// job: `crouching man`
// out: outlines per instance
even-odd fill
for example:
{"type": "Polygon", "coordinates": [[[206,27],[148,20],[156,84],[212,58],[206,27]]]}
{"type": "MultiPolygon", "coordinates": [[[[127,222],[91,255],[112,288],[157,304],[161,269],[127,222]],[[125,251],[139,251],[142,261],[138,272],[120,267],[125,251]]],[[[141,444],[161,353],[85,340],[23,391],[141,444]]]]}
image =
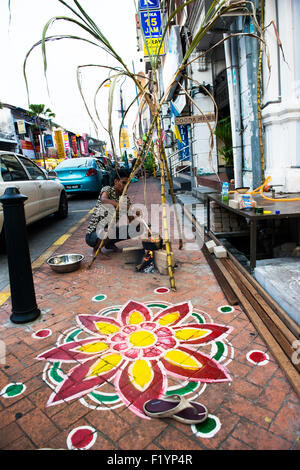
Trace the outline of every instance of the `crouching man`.
{"type": "MultiPolygon", "coordinates": [[[[102,239],[104,239],[103,247],[106,249],[118,252],[123,251],[114,245],[131,237],[128,234],[128,224],[120,225],[120,214],[124,209],[124,203],[126,215],[131,203],[131,202],[128,196],[124,196],[124,201],[119,200],[128,181],[128,172],[124,169],[118,169],[118,170],[114,179],[114,184],[112,187],[106,186],[101,189],[99,196],[91,217],[87,230],[85,239],[87,244],[93,248],[94,252],[98,249],[102,239]],[[108,230],[110,223],[114,216],[117,207],[120,202],[120,205],[113,223],[109,231],[108,230]]],[[[134,217],[130,215],[126,220],[132,221],[134,217]]],[[[136,229],[138,233],[141,227],[138,225],[136,229]]]]}

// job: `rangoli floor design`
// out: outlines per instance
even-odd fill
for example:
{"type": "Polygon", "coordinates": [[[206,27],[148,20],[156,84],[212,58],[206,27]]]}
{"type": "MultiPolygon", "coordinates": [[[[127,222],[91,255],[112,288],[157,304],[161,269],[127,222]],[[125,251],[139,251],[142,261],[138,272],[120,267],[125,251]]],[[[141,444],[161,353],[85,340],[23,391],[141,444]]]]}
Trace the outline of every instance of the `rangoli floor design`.
{"type": "Polygon", "coordinates": [[[146,400],[176,393],[198,397],[209,383],[227,381],[231,380],[227,367],[233,356],[233,350],[226,338],[232,328],[214,323],[207,313],[195,310],[189,301],[174,306],[168,303],[151,302],[144,304],[130,300],[125,305],[102,309],[97,315],[77,315],[77,327],[69,330],[59,337],[55,347],[39,355],[37,359],[46,361],[43,378],[53,390],[46,406],[51,406],[75,399],[80,399],[81,403],[90,408],[99,410],[124,406],[142,418],[150,419],[143,414],[143,405],[146,400]]]}

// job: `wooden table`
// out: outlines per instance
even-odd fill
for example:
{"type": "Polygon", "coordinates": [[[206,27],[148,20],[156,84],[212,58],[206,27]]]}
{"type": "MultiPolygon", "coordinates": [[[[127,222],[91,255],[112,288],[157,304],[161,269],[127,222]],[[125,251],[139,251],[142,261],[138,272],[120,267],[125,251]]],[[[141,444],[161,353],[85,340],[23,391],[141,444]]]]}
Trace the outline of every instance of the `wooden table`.
{"type": "MultiPolygon", "coordinates": [[[[250,272],[252,273],[256,265],[257,237],[257,223],[262,220],[266,220],[294,218],[300,218],[300,201],[293,201],[289,202],[288,199],[295,198],[300,198],[300,193],[286,196],[287,202],[275,201],[269,201],[260,196],[254,196],[254,199],[257,203],[257,207],[262,207],[266,211],[271,211],[273,214],[257,214],[254,209],[249,210],[235,209],[229,206],[229,202],[223,202],[221,195],[208,194],[207,197],[207,224],[206,229],[208,233],[211,232],[210,227],[210,201],[214,201],[221,207],[226,209],[231,212],[248,219],[250,223],[250,272]],[[276,214],[276,211],[280,211],[280,214],[276,214]]],[[[283,198],[283,196],[278,196],[278,198],[283,198]]],[[[229,199],[233,198],[231,195],[229,199]]]]}

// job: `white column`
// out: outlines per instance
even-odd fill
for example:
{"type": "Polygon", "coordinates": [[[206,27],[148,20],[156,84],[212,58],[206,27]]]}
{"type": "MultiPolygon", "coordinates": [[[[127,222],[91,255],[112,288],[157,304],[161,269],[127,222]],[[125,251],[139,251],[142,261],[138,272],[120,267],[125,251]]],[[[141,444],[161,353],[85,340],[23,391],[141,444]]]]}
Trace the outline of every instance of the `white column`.
{"type": "Polygon", "coordinates": [[[299,18],[294,17],[298,7],[298,0],[287,0],[283,1],[269,0],[266,3],[266,15],[265,24],[269,24],[273,19],[276,23],[276,5],[278,5],[278,16],[279,22],[277,26],[285,55],[285,61],[280,51],[280,59],[278,64],[278,43],[272,26],[267,30],[266,37],[271,63],[271,76],[265,65],[264,72],[265,79],[264,88],[264,102],[266,106],[263,110],[263,123],[265,131],[265,174],[272,177],[271,184],[282,185],[285,192],[300,192],[300,94],[299,79],[297,75],[295,47],[300,38],[299,29],[295,27],[299,22],[299,18]]]}

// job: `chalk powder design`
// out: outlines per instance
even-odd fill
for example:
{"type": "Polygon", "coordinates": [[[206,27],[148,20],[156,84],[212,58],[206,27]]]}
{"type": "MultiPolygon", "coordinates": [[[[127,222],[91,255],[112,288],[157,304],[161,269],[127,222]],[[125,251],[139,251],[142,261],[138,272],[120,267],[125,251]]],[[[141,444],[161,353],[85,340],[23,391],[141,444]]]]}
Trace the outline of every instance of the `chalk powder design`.
{"type": "Polygon", "coordinates": [[[67,330],[58,338],[57,346],[37,356],[39,360],[47,361],[44,371],[43,378],[53,390],[46,406],[53,406],[62,402],[77,399],[84,405],[92,409],[105,410],[125,406],[141,418],[150,419],[143,412],[143,403],[150,399],[174,394],[189,395],[189,399],[195,399],[203,392],[208,384],[231,380],[227,367],[233,357],[233,349],[226,338],[233,328],[213,323],[209,315],[203,311],[195,310],[189,301],[174,306],[166,302],[160,303],[156,302],[142,303],[130,300],[123,306],[116,306],[104,309],[95,315],[77,315],[78,327],[67,330]]]}

